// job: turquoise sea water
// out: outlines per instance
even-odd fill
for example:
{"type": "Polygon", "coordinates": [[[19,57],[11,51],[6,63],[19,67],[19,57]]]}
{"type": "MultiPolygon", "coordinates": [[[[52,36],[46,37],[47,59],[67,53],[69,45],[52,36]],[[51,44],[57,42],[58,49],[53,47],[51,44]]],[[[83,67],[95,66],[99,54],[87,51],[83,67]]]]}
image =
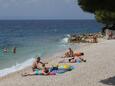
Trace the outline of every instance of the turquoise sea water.
{"type": "Polygon", "coordinates": [[[52,55],[52,53],[56,53],[56,52],[61,50],[66,49],[71,45],[67,44],[67,39],[70,34],[74,34],[74,33],[78,34],[85,33],[99,32],[102,26],[102,25],[98,23],[94,20],[1,20],[0,23],[0,76],[8,73],[6,71],[15,71],[19,68],[18,67],[30,64],[35,56],[38,55],[42,57],[43,58],[48,55],[52,55]],[[16,48],[16,54],[14,54],[13,55],[12,50],[15,46],[16,48]],[[3,53],[3,50],[4,48],[8,48],[8,53],[3,53]],[[3,74],[4,70],[5,72],[7,73],[3,74]]]}

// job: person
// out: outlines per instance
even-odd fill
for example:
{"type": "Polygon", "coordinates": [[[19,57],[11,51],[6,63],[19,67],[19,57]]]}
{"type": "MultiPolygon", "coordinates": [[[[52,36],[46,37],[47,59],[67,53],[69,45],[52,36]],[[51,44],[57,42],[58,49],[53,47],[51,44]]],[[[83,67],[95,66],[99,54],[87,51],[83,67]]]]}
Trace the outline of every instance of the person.
{"type": "Polygon", "coordinates": [[[15,55],[16,51],[16,47],[13,48],[13,52],[15,55]]]}
{"type": "Polygon", "coordinates": [[[95,34],[93,37],[93,43],[97,43],[97,36],[95,34]]]}
{"type": "Polygon", "coordinates": [[[3,50],[4,53],[7,53],[8,51],[7,47],[6,49],[5,47],[3,50]]]}
{"type": "Polygon", "coordinates": [[[61,61],[58,62],[60,63],[76,63],[77,61],[81,61],[79,59],[71,58],[69,59],[65,59],[61,61]]]}
{"type": "Polygon", "coordinates": [[[45,65],[46,64],[42,64],[42,69],[41,70],[37,69],[34,71],[27,73],[22,74],[22,76],[26,76],[39,75],[48,75],[50,73],[49,70],[45,65]]]}
{"type": "Polygon", "coordinates": [[[112,39],[113,34],[112,31],[109,31],[108,33],[109,39],[112,39]]]}
{"type": "MultiPolygon", "coordinates": [[[[78,58],[82,61],[85,62],[87,61],[81,56],[84,56],[84,53],[82,52],[76,52],[75,54],[71,48],[68,48],[68,51],[66,52],[64,57],[61,58],[72,58],[70,57],[75,58],[79,59],[78,58]]],[[[73,59],[71,61],[75,62],[73,60],[73,59]]]]}
{"type": "Polygon", "coordinates": [[[70,48],[68,48],[68,51],[63,55],[65,56],[61,58],[64,58],[73,57],[74,55],[74,53],[72,49],[70,48]]]}
{"type": "Polygon", "coordinates": [[[45,63],[41,62],[41,58],[39,57],[37,57],[35,61],[34,61],[32,65],[32,69],[34,72],[37,68],[38,70],[42,69],[42,65],[47,64],[49,63],[45,63]]]}
{"type": "Polygon", "coordinates": [[[84,56],[84,53],[82,52],[77,52],[75,53],[74,54],[74,58],[79,58],[81,61],[86,62],[86,60],[81,56],[84,56]]]}
{"type": "MultiPolygon", "coordinates": [[[[112,30],[111,32],[108,28],[106,31],[106,34],[108,41],[110,38],[111,40],[113,35],[112,30]]],[[[111,29],[111,28],[110,27],[110,29],[111,29]]]]}

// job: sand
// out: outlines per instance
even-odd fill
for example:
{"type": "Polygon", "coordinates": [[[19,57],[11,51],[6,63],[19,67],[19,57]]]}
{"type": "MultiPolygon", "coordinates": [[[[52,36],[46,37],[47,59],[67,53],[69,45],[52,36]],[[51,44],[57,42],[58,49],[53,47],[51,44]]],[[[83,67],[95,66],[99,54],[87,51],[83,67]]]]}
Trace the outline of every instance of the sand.
{"type": "MultiPolygon", "coordinates": [[[[8,76],[1,78],[0,79],[0,86],[115,86],[115,51],[115,40],[109,40],[95,44],[87,46],[84,47],[79,49],[79,51],[83,51],[85,54],[85,56],[84,56],[87,60],[87,62],[85,63],[83,62],[78,64],[76,63],[72,64],[68,63],[71,65],[74,65],[75,69],[69,72],[63,74],[52,76],[32,76],[22,77],[21,74],[22,73],[26,72],[31,70],[31,68],[29,67],[15,73],[9,74],[8,76]]],[[[50,64],[52,64],[56,63],[56,62],[61,60],[61,58],[58,58],[59,53],[58,55],[56,55],[55,59],[50,60],[50,64]]],[[[61,55],[63,52],[60,53],[60,54],[61,55]]]]}

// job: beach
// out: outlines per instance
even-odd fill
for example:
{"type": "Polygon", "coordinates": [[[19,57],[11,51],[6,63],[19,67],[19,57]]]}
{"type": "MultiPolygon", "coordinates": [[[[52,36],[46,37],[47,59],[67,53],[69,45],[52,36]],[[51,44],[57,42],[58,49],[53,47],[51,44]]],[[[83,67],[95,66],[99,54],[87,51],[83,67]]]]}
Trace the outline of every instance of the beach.
{"type": "MultiPolygon", "coordinates": [[[[21,74],[28,71],[31,71],[31,67],[28,67],[22,70],[8,75],[4,77],[0,78],[0,86],[35,86],[111,86],[109,85],[113,86],[115,85],[114,81],[115,73],[114,75],[115,71],[114,67],[115,65],[114,59],[115,61],[115,53],[112,51],[115,51],[115,45],[114,47],[115,41],[115,40],[108,40],[98,43],[92,44],[78,49],[77,51],[83,51],[85,54],[84,58],[86,58],[87,62],[85,63],[69,63],[67,64],[74,65],[75,69],[66,73],[57,75],[47,76],[38,76],[40,75],[32,76],[22,77],[21,74]]],[[[49,65],[51,64],[55,64],[62,59],[58,56],[65,52],[58,52],[58,54],[55,54],[55,59],[53,58],[46,61],[49,61],[49,65]]]]}
{"type": "Polygon", "coordinates": [[[100,1],[98,0],[90,1],[92,0],[76,0],[78,1],[70,0],[52,0],[47,1],[43,0],[0,0],[0,42],[0,86],[115,86],[115,52],[114,54],[115,48],[115,13],[114,6],[115,2],[112,0],[109,1],[105,0],[100,1]]]}
{"type": "Polygon", "coordinates": [[[40,56],[41,58],[46,60],[46,58],[55,57],[54,53],[55,54],[59,54],[57,52],[65,51],[70,47],[75,50],[82,47],[82,46],[86,46],[87,44],[78,43],[74,44],[72,43],[68,43],[68,40],[71,35],[74,34],[78,35],[83,34],[96,33],[101,31],[101,24],[97,22],[94,20],[26,20],[12,20],[6,21],[8,20],[2,21],[1,19],[0,24],[0,76],[3,76],[8,74],[22,69],[30,65],[32,65],[31,64],[36,56],[40,56]],[[14,47],[16,47],[16,52],[15,54],[12,52],[14,47]],[[4,51],[2,50],[7,49],[7,53],[2,52],[4,51]],[[90,23],[90,27],[89,25],[90,23]]]}

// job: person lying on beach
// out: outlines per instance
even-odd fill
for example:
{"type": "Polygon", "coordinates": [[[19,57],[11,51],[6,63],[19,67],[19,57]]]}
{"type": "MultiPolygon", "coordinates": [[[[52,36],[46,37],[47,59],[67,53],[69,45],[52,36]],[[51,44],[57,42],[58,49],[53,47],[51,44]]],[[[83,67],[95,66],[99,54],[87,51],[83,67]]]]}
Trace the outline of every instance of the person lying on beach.
{"type": "Polygon", "coordinates": [[[71,58],[69,59],[65,59],[59,62],[60,63],[76,63],[77,61],[81,62],[80,59],[71,58]]]}
{"type": "Polygon", "coordinates": [[[77,52],[75,53],[74,54],[74,58],[79,58],[81,61],[86,62],[86,60],[81,56],[84,56],[84,53],[82,52],[77,52]]]}
{"type": "Polygon", "coordinates": [[[45,63],[41,62],[41,58],[39,57],[37,57],[35,61],[34,61],[32,65],[32,69],[33,73],[37,68],[38,70],[42,69],[43,66],[41,65],[47,64],[49,63],[45,63]]]}
{"type": "MultiPolygon", "coordinates": [[[[68,48],[68,50],[63,57],[60,58],[77,58],[78,60],[78,57],[81,61],[86,62],[86,60],[81,56],[84,56],[84,53],[82,52],[75,52],[75,54],[71,48],[68,48]]],[[[73,61],[71,62],[76,62],[74,61],[73,60],[73,59],[69,62],[73,61]]],[[[67,63],[69,61],[68,59],[67,63]]]]}
{"type": "Polygon", "coordinates": [[[63,57],[62,58],[74,57],[74,53],[72,49],[70,48],[69,47],[67,53],[66,51],[63,57]]]}
{"type": "Polygon", "coordinates": [[[26,76],[39,75],[48,75],[49,73],[49,69],[44,65],[46,64],[42,64],[42,69],[41,70],[37,69],[34,71],[22,74],[22,76],[26,76]]]}

